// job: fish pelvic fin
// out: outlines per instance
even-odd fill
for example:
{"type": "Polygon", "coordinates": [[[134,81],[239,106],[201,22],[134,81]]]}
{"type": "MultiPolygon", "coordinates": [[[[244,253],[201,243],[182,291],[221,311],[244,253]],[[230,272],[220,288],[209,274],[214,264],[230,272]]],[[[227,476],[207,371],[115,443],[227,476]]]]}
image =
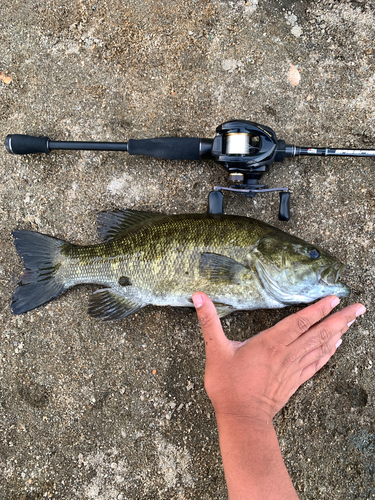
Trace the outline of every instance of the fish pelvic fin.
{"type": "Polygon", "coordinates": [[[67,242],[40,233],[24,230],[17,230],[12,233],[16,249],[23,262],[24,268],[20,276],[18,284],[12,299],[11,309],[13,313],[19,315],[27,312],[51,300],[64,292],[67,288],[61,280],[57,277],[57,272],[61,265],[59,261],[59,256],[62,248],[67,242]]]}
{"type": "Polygon", "coordinates": [[[236,311],[236,309],[230,305],[219,303],[213,302],[214,305],[219,318],[222,318],[236,311]]]}
{"type": "Polygon", "coordinates": [[[128,210],[117,210],[109,212],[101,212],[97,214],[97,229],[98,237],[104,241],[106,241],[120,237],[125,233],[131,229],[147,222],[153,221],[157,219],[165,217],[165,214],[156,213],[144,211],[128,210]]]}
{"type": "Polygon", "coordinates": [[[201,276],[213,282],[218,282],[224,284],[240,284],[249,270],[246,266],[226,256],[213,253],[202,253],[199,262],[199,272],[201,276]]]}
{"type": "Polygon", "coordinates": [[[98,318],[105,320],[118,320],[136,312],[147,304],[140,303],[135,300],[116,293],[114,290],[109,288],[110,289],[100,289],[93,293],[89,298],[88,312],[91,317],[98,318]]]}

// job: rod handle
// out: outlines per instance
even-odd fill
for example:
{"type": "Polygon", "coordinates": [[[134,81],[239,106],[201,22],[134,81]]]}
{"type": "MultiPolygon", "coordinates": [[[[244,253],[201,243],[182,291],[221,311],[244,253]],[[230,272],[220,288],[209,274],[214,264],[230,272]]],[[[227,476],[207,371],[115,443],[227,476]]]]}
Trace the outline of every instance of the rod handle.
{"type": "Polygon", "coordinates": [[[178,160],[199,160],[201,156],[200,147],[201,139],[197,138],[162,137],[158,138],[144,139],[138,140],[130,139],[128,142],[128,153],[131,155],[139,155],[163,159],[178,160]]]}
{"type": "Polygon", "coordinates": [[[12,154],[17,154],[22,155],[22,154],[45,153],[49,153],[48,143],[50,139],[47,137],[38,137],[27,135],[16,134],[12,134],[7,136],[5,140],[5,145],[8,152],[12,154]]]}

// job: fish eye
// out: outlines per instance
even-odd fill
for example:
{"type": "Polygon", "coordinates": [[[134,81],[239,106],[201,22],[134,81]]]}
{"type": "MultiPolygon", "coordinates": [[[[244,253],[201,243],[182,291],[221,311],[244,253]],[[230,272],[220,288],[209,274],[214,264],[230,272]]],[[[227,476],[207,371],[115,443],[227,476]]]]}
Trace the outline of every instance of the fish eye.
{"type": "Polygon", "coordinates": [[[320,256],[320,252],[316,249],[312,249],[311,251],[310,249],[309,256],[314,259],[318,259],[320,256]]]}

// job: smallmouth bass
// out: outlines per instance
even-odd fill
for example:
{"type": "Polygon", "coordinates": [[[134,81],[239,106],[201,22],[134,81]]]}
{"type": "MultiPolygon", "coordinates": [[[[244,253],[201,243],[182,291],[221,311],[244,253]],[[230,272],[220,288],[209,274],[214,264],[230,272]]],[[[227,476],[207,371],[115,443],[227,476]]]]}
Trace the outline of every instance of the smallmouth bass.
{"type": "Polygon", "coordinates": [[[121,319],[148,305],[165,306],[194,307],[190,296],[196,291],[205,292],[214,303],[220,318],[236,310],[277,308],[310,302],[328,295],[348,296],[351,288],[337,279],[345,266],[332,256],[317,247],[258,220],[240,216],[200,214],[169,215],[129,210],[98,213],[98,233],[103,243],[90,246],[79,246],[36,232],[20,230],[12,232],[16,249],[23,262],[24,267],[12,300],[13,314],[22,314],[51,300],[70,288],[80,284],[94,284],[103,286],[89,297],[88,313],[94,317],[109,320],[121,319]]]}

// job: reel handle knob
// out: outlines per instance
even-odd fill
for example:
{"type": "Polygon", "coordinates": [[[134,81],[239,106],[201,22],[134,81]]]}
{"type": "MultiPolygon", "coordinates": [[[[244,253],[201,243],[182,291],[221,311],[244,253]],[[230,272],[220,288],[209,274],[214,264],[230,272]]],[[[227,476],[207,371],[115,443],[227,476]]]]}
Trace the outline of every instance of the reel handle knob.
{"type": "Polygon", "coordinates": [[[288,191],[284,191],[279,194],[280,198],[279,213],[278,217],[280,221],[289,221],[290,219],[290,192],[288,191]]]}
{"type": "Polygon", "coordinates": [[[207,211],[208,214],[219,215],[223,214],[223,194],[219,191],[211,191],[209,194],[208,198],[208,202],[207,211]]]}

